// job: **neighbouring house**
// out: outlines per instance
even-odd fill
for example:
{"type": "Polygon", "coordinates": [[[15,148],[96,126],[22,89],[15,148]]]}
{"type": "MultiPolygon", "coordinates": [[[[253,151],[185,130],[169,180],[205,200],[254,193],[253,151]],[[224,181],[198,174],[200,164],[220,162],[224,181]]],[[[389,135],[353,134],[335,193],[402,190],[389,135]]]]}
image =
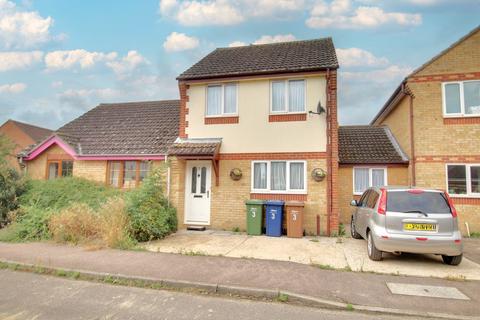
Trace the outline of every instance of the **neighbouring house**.
{"type": "Polygon", "coordinates": [[[167,167],[162,165],[166,160],[166,155],[168,148],[178,136],[179,108],[180,102],[176,100],[161,101],[102,104],[62,127],[45,139],[22,154],[22,160],[26,165],[26,174],[35,179],[55,179],[59,177],[74,176],[88,179],[120,188],[129,188],[138,186],[153,167],[167,167]]]}
{"type": "Polygon", "coordinates": [[[338,64],[332,38],[216,49],[177,77],[180,93],[180,110],[179,137],[169,150],[171,165],[171,199],[177,209],[180,227],[202,225],[217,229],[246,229],[245,199],[258,199],[294,200],[305,202],[304,228],[307,234],[332,234],[338,231],[338,148],[337,115],[337,74],[338,64]]]}
{"type": "Polygon", "coordinates": [[[33,125],[13,120],[9,120],[0,126],[0,135],[3,135],[9,139],[12,144],[13,148],[12,152],[8,159],[9,164],[14,168],[18,170],[22,170],[17,160],[17,154],[29,146],[34,144],[42,140],[48,136],[52,134],[52,130],[47,129],[33,125]]]}
{"type": "Polygon", "coordinates": [[[339,194],[340,222],[349,225],[353,208],[349,205],[352,199],[359,200],[363,192],[370,187],[392,185],[408,185],[408,169],[409,159],[387,126],[372,126],[365,125],[361,126],[339,126],[339,179],[338,177],[339,194]]]}
{"type": "Polygon", "coordinates": [[[410,185],[448,190],[458,211],[462,229],[466,231],[465,222],[469,225],[471,231],[480,231],[480,26],[479,26],[406,77],[373,120],[372,125],[387,125],[390,129],[409,158],[409,166],[408,181],[410,185]]]}

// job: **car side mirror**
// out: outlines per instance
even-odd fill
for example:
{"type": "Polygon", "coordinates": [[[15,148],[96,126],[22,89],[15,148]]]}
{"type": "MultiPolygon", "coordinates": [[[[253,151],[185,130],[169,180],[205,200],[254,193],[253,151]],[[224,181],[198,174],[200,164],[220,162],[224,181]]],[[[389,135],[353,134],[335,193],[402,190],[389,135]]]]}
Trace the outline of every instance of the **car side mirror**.
{"type": "Polygon", "coordinates": [[[354,207],[358,206],[358,204],[357,200],[352,200],[350,204],[352,206],[356,206],[354,207]]]}

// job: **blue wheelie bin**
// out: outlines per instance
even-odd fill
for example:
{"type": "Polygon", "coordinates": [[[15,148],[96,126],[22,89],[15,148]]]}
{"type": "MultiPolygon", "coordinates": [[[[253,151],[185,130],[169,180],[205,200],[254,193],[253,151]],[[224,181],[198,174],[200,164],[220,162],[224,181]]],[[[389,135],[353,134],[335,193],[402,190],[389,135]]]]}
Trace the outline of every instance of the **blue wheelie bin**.
{"type": "Polygon", "coordinates": [[[266,201],[266,235],[271,236],[280,237],[282,234],[282,229],[283,209],[284,201],[272,200],[266,201]]]}

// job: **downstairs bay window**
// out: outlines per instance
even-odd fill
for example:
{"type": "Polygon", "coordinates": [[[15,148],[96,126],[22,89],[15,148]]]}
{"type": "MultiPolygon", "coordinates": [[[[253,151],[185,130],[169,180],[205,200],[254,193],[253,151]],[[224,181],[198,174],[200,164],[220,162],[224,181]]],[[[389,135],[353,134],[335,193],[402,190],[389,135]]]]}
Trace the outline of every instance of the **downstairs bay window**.
{"type": "Polygon", "coordinates": [[[360,195],[367,189],[371,187],[379,187],[387,185],[387,169],[385,168],[354,167],[353,170],[353,193],[356,195],[360,195]]]}
{"type": "Polygon", "coordinates": [[[132,161],[109,161],[108,166],[107,173],[108,171],[107,179],[107,183],[113,187],[122,188],[131,188],[139,186],[143,180],[147,177],[151,167],[151,162],[147,161],[138,161],[134,160],[132,161]]]}
{"type": "Polygon", "coordinates": [[[298,193],[302,194],[306,193],[306,161],[252,161],[252,175],[251,188],[253,193],[298,193]]]}
{"type": "Polygon", "coordinates": [[[480,164],[448,164],[446,169],[447,173],[447,189],[449,194],[459,196],[467,196],[480,197],[480,164]]]}

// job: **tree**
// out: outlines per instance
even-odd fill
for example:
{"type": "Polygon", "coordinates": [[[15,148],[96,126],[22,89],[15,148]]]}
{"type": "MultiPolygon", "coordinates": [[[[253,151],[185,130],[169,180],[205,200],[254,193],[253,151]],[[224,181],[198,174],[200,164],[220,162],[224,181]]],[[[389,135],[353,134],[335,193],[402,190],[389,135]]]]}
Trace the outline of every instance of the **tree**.
{"type": "Polygon", "coordinates": [[[8,166],[8,158],[12,153],[14,149],[14,146],[10,139],[3,134],[0,133],[0,166],[8,166]]]}

